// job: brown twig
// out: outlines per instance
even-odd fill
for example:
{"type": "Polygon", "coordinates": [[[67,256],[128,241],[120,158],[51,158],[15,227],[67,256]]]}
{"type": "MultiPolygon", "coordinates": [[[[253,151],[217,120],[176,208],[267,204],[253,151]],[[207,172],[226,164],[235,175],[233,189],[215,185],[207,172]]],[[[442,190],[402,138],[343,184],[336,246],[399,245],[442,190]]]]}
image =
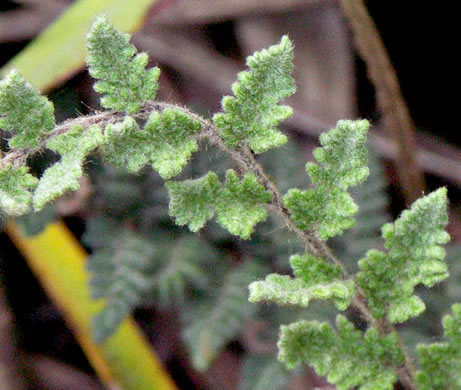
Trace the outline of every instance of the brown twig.
{"type": "Polygon", "coordinates": [[[341,0],[340,3],[344,13],[349,21],[353,32],[355,42],[359,52],[366,64],[369,76],[375,86],[377,101],[384,118],[387,127],[392,133],[398,148],[398,155],[397,160],[399,176],[406,202],[410,204],[420,197],[425,188],[423,172],[417,161],[416,152],[415,127],[401,92],[396,74],[377,29],[362,0],[341,0]]]}

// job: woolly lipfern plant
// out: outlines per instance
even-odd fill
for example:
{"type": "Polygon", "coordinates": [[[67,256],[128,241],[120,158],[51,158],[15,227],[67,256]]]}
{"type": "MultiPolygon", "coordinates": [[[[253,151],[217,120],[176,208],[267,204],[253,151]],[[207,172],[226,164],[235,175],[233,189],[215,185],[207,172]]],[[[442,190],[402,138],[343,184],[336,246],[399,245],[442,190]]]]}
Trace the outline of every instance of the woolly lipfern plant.
{"type": "MultiPolygon", "coordinates": [[[[197,368],[206,368],[226,342],[236,335],[257,310],[256,302],[269,302],[306,308],[315,300],[331,301],[337,310],[358,313],[367,325],[359,329],[341,313],[335,323],[301,320],[281,326],[278,345],[280,361],[288,368],[307,363],[339,389],[392,389],[398,380],[406,389],[460,389],[460,306],[454,304],[452,313],[443,319],[446,341],[417,347],[418,363],[413,362],[395,326],[425,311],[424,302],[414,293],[417,286],[431,287],[448,276],[442,245],[447,242],[447,190],[442,188],[420,199],[394,222],[383,225],[384,250],[370,249],[356,258],[360,270],[353,274],[345,265],[350,263],[334,256],[325,241],[353,227],[358,208],[348,190],[364,181],[368,175],[366,139],[370,124],[366,121],[339,121],[336,127],[320,137],[321,146],[314,151],[316,162],[305,165],[313,186],[306,189],[290,188],[283,196],[255,156],[286,144],[287,138],[276,126],[293,111],[279,102],[296,91],[291,77],[293,48],[289,37],[283,37],[279,43],[248,58],[248,70],[240,73],[232,88],[234,96],[223,97],[222,111],[208,120],[184,108],[155,101],[159,68],[146,69],[148,58],[129,43],[129,36],[114,29],[103,16],[95,22],[88,36],[88,63],[90,74],[97,79],[95,90],[103,94],[100,105],[110,110],[68,121],[56,127],[51,103],[13,70],[0,82],[0,127],[6,132],[9,149],[0,162],[0,208],[8,216],[18,216],[38,211],[67,191],[78,189],[88,155],[98,152],[104,162],[143,176],[150,165],[165,180],[169,195],[169,213],[175,223],[196,232],[214,218],[221,227],[243,240],[256,236],[255,229],[273,211],[297,237],[303,249],[289,258],[292,275],[271,274],[262,278],[261,251],[230,271],[213,263],[214,250],[177,230],[179,238],[163,248],[152,242],[148,234],[134,233],[126,226],[116,229],[112,220],[94,219],[90,225],[94,231],[104,231],[116,238],[108,244],[87,233],[87,242],[96,249],[88,261],[94,298],[105,298],[106,306],[95,320],[96,339],[101,340],[109,336],[124,316],[152,290],[159,300],[186,299],[188,288],[204,289],[209,273],[210,263],[190,254],[189,247],[201,248],[215,269],[217,284],[213,298],[190,306],[186,340],[197,368]],[[199,177],[178,178],[202,140],[230,157],[238,167],[224,173],[211,171],[199,177]],[[61,157],[38,178],[29,172],[28,157],[45,148],[55,152],[61,157]],[[246,287],[250,282],[248,304],[246,287]]],[[[286,369],[274,361],[264,365],[265,370],[253,386],[272,383],[270,373],[278,372],[281,386],[286,369]]],[[[252,368],[254,358],[245,365],[252,368]]]]}

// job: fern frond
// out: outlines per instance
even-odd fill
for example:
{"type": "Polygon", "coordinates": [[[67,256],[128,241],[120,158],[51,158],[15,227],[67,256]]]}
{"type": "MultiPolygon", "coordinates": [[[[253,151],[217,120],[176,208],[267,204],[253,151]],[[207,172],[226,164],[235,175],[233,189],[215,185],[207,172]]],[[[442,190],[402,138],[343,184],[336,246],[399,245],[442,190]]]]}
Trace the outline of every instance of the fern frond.
{"type": "Polygon", "coordinates": [[[73,126],[71,130],[63,134],[56,135],[48,140],[47,147],[61,155],[61,160],[48,168],[40,179],[39,183],[33,197],[33,202],[35,210],[41,210],[46,204],[62,195],[67,191],[74,191],[80,188],[79,179],[83,173],[82,166],[87,155],[99,146],[105,142],[101,130],[98,126],[92,126],[86,131],[80,126],[73,126]]]}
{"type": "Polygon", "coordinates": [[[147,272],[156,254],[156,249],[150,240],[145,239],[140,235],[125,229],[113,233],[112,240],[89,256],[87,266],[91,276],[90,281],[91,294],[94,299],[105,298],[105,305],[101,312],[96,315],[93,320],[94,337],[96,341],[101,342],[111,335],[118,327],[122,320],[141,302],[143,295],[150,287],[150,281],[147,272]]]}
{"type": "Polygon", "coordinates": [[[276,129],[277,124],[291,115],[292,111],[291,107],[279,105],[279,101],[293,94],[296,88],[291,75],[293,67],[292,61],[293,57],[293,46],[288,37],[284,35],[279,44],[248,57],[247,64],[250,70],[239,73],[238,78],[232,87],[235,97],[227,96],[222,99],[222,106],[225,112],[216,114],[213,118],[214,123],[221,131],[221,136],[230,148],[240,147],[247,140],[249,147],[257,154],[279,146],[287,142],[287,138],[276,129]]]}
{"type": "Polygon", "coordinates": [[[320,238],[324,240],[340,233],[344,230],[353,226],[354,220],[351,216],[357,212],[357,207],[347,190],[351,186],[356,185],[368,177],[366,140],[369,124],[366,120],[360,121],[339,121],[336,128],[321,135],[320,140],[323,147],[315,149],[314,156],[320,164],[308,163],[305,168],[317,188],[304,191],[297,189],[290,189],[283,199],[297,227],[303,230],[314,230],[318,232],[320,238]]]}
{"type": "Polygon", "coordinates": [[[416,201],[409,210],[404,211],[394,224],[387,224],[383,226],[382,233],[385,240],[386,253],[375,250],[370,250],[364,259],[360,260],[359,265],[361,271],[357,276],[358,283],[365,293],[373,314],[377,318],[381,318],[386,312],[391,323],[401,323],[425,310],[425,306],[421,299],[413,294],[415,286],[421,283],[428,287],[448,277],[447,267],[444,261],[445,251],[439,245],[448,242],[450,236],[444,229],[448,221],[447,210],[447,188],[442,188],[416,201]]]}
{"type": "Polygon", "coordinates": [[[415,379],[419,390],[439,390],[450,389],[457,390],[461,389],[461,304],[456,304],[452,306],[453,315],[446,315],[443,319],[443,324],[445,336],[448,340],[447,342],[434,343],[429,345],[421,344],[417,346],[417,352],[421,368],[415,375],[415,379]]]}
{"type": "Polygon", "coordinates": [[[38,184],[38,180],[28,172],[27,166],[15,167],[9,164],[0,169],[0,210],[12,216],[17,216],[25,214],[30,210],[32,198],[32,194],[30,190],[34,189],[38,184]]]}
{"type": "MultiPolygon", "coordinates": [[[[223,110],[210,121],[180,107],[155,101],[159,68],[146,69],[148,59],[145,53],[138,54],[128,35],[116,31],[103,16],[96,20],[88,36],[88,62],[90,74],[96,78],[95,90],[102,93],[101,106],[114,110],[66,122],[55,128],[53,105],[14,71],[0,82],[0,127],[10,132],[9,149],[0,161],[0,207],[9,215],[17,216],[29,212],[31,202],[37,211],[66,191],[78,189],[86,157],[94,150],[101,149],[105,161],[134,173],[149,164],[165,179],[169,180],[180,173],[198,148],[198,140],[207,139],[211,145],[228,154],[245,174],[241,177],[233,170],[228,170],[223,183],[213,171],[196,180],[170,181],[166,184],[170,196],[169,213],[179,225],[187,225],[194,233],[216,215],[216,222],[241,239],[249,238],[257,223],[266,219],[266,206],[273,206],[289,230],[295,232],[304,248],[318,255],[295,255],[289,260],[295,277],[272,274],[250,286],[250,301],[273,301],[281,305],[293,304],[303,308],[313,300],[331,299],[338,309],[344,310],[351,304],[370,323],[367,332],[358,331],[342,316],[336,317],[337,332],[327,323],[302,321],[280,328],[279,357],[289,368],[307,361],[339,389],[391,389],[398,379],[407,388],[415,388],[412,362],[392,326],[424,311],[424,302],[413,293],[418,283],[430,287],[448,276],[442,244],[448,241],[446,189],[441,189],[419,200],[394,223],[382,226],[385,251],[369,250],[360,262],[357,284],[323,241],[353,227],[357,206],[348,190],[368,176],[366,138],[368,121],[339,121],[336,128],[320,137],[321,147],[313,151],[316,162],[305,165],[314,186],[308,190],[289,189],[281,202],[280,191],[253,155],[282,145],[288,138],[276,129],[280,121],[291,115],[292,109],[279,103],[295,91],[292,73],[293,45],[285,35],[279,44],[248,57],[248,70],[240,73],[233,87],[234,96],[226,96],[222,101],[223,110]],[[48,168],[39,181],[27,171],[28,156],[46,147],[58,153],[61,160],[48,168]]],[[[152,205],[157,185],[143,180],[152,171],[144,170],[129,184],[120,175],[99,183],[101,187],[113,183],[106,193],[113,195],[93,207],[93,213],[106,215],[98,237],[91,237],[94,251],[89,260],[93,297],[105,299],[105,306],[95,319],[95,338],[101,342],[116,329],[126,314],[153,290],[162,303],[169,303],[174,299],[184,300],[181,312],[185,312],[199,301],[203,303],[186,332],[186,339],[195,366],[203,371],[255,313],[256,306],[247,304],[247,285],[263,273],[262,266],[248,260],[229,273],[218,261],[208,270],[205,263],[215,256],[188,237],[173,241],[169,236],[176,227],[152,205]],[[102,234],[112,239],[105,245],[97,242],[102,234]],[[136,226],[137,233],[119,226],[136,226]],[[106,207],[113,199],[123,204],[106,207]]],[[[422,367],[416,377],[423,388],[460,388],[461,305],[455,305],[451,316],[444,317],[444,327],[448,341],[417,348],[422,367]]],[[[252,382],[252,388],[282,386],[284,370],[275,364],[261,368],[261,375],[252,382]]],[[[265,248],[261,248],[268,241],[262,232],[253,257],[274,260],[286,247],[288,240],[277,250],[272,251],[285,237],[281,235],[265,248]]],[[[383,205],[380,197],[377,202],[364,207],[367,227],[377,225],[375,206],[383,205]]],[[[244,254],[250,245],[214,234],[215,242],[226,240],[244,254]]],[[[361,244],[375,237],[359,231],[361,244]]],[[[192,177],[203,175],[189,168],[192,177]]],[[[282,165],[274,158],[277,170],[282,165]]],[[[267,225],[272,232],[279,227],[267,225]]]]}
{"type": "Polygon", "coordinates": [[[332,299],[338,309],[345,310],[349,305],[355,293],[355,288],[353,280],[342,280],[342,273],[341,268],[307,253],[302,256],[298,255],[290,257],[290,263],[296,277],[292,278],[288,276],[273,274],[268,275],[264,281],[253,282],[249,287],[250,293],[249,302],[273,301],[280,305],[298,305],[303,307],[307,307],[312,299],[332,299]]]}
{"type": "Polygon", "coordinates": [[[213,261],[219,261],[211,247],[205,242],[194,235],[189,234],[181,239],[166,243],[164,239],[156,245],[165,245],[161,248],[162,256],[161,261],[157,261],[157,267],[150,278],[151,290],[156,299],[156,303],[163,307],[170,305],[184,304],[187,300],[187,294],[192,288],[202,291],[206,289],[210,282],[208,273],[205,268],[213,266],[213,261]]]}
{"type": "Polygon", "coordinates": [[[0,128],[9,131],[14,135],[9,141],[10,148],[33,148],[38,146],[42,135],[54,129],[55,125],[54,109],[53,104],[36,89],[27,82],[18,71],[12,70],[0,83],[0,128]]]}
{"type": "Polygon", "coordinates": [[[368,329],[364,334],[355,328],[345,317],[338,315],[336,321],[337,332],[336,333],[328,323],[320,323],[316,321],[302,321],[281,327],[281,333],[279,343],[279,360],[283,362],[290,368],[308,362],[320,376],[326,375],[329,382],[335,384],[338,390],[347,390],[357,386],[361,390],[370,390],[375,389],[390,390],[394,388],[397,377],[390,367],[402,365],[404,358],[399,347],[398,336],[394,333],[381,337],[377,329],[373,327],[368,329]]]}
{"type": "Polygon", "coordinates": [[[253,316],[257,309],[255,305],[247,305],[248,293],[248,284],[262,275],[265,271],[263,267],[250,261],[246,262],[227,274],[214,302],[208,302],[197,311],[194,321],[186,329],[184,333],[185,340],[189,348],[194,366],[199,370],[204,371],[227,343],[237,336],[247,321],[253,316]]]}
{"type": "Polygon", "coordinates": [[[90,75],[99,81],[94,86],[95,90],[104,95],[101,100],[101,105],[106,108],[113,109],[131,114],[137,112],[143,102],[154,100],[157,92],[160,70],[156,67],[145,70],[149,58],[146,53],[136,54],[136,48],[129,43],[130,35],[119,32],[109,23],[105,17],[98,17],[94,23],[87,37],[88,54],[87,59],[90,75]]]}

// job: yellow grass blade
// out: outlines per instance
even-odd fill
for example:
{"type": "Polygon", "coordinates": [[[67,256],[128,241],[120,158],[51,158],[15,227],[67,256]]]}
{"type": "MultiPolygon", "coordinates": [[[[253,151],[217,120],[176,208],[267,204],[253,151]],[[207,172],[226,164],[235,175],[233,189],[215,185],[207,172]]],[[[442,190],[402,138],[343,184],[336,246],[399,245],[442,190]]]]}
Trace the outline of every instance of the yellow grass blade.
{"type": "Polygon", "coordinates": [[[88,287],[88,276],[84,267],[84,260],[87,255],[79,243],[62,222],[57,222],[49,225],[40,235],[26,237],[14,222],[9,222],[5,230],[28,262],[30,267],[41,282],[47,293],[64,314],[65,318],[93,367],[108,389],[139,390],[175,390],[176,386],[163,368],[140,330],[131,318],[126,319],[116,333],[99,346],[92,341],[90,330],[91,317],[101,308],[101,302],[96,302],[91,299],[88,287]]]}
{"type": "Polygon", "coordinates": [[[97,15],[105,14],[113,25],[118,29],[125,32],[131,32],[139,28],[149,8],[154,4],[157,0],[80,0],[74,2],[62,15],[1,69],[2,74],[13,68],[17,70],[34,86],[42,91],[46,91],[68,79],[84,67],[84,60],[87,54],[86,49],[86,36],[97,15]]]}

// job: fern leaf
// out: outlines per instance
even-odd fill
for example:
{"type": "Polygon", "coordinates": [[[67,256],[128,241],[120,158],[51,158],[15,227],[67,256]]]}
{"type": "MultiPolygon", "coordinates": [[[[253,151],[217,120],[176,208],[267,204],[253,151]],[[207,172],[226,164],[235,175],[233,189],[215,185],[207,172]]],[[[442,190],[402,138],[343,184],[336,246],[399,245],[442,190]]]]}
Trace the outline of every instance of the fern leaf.
{"type": "Polygon", "coordinates": [[[302,321],[281,327],[281,333],[279,343],[279,360],[285,363],[289,369],[301,364],[307,362],[322,376],[326,375],[329,382],[336,385],[338,390],[347,390],[358,386],[362,390],[383,389],[392,390],[397,379],[395,374],[389,367],[402,364],[404,359],[403,355],[399,347],[397,335],[393,333],[384,337],[380,336],[376,328],[369,328],[364,334],[355,328],[345,317],[338,315],[336,321],[337,332],[327,323],[320,323],[316,321],[302,321]]]}
{"type": "Polygon", "coordinates": [[[225,279],[220,289],[217,293],[217,298],[215,302],[210,302],[198,310],[196,318],[185,330],[185,339],[190,351],[193,365],[200,371],[206,370],[209,365],[218,355],[222,348],[240,332],[245,324],[253,315],[258,308],[254,305],[248,305],[247,300],[248,296],[247,287],[250,282],[259,277],[264,273],[264,269],[259,265],[248,261],[228,274],[225,279]]]}
{"type": "Polygon", "coordinates": [[[309,254],[302,255],[304,256],[295,255],[290,258],[290,263],[294,271],[295,278],[277,274],[269,274],[264,281],[253,282],[249,287],[250,291],[249,302],[273,301],[280,305],[298,305],[302,307],[307,307],[312,299],[332,299],[338,309],[344,310],[348,307],[355,292],[354,282],[350,280],[346,281],[341,279],[342,275],[341,269],[337,266],[328,263],[309,254]]]}
{"type": "Polygon", "coordinates": [[[38,181],[35,177],[28,173],[28,168],[24,166],[16,168],[8,164],[0,170],[0,210],[11,216],[19,216],[27,213],[30,209],[32,198],[32,193],[29,191],[37,187],[38,181]]]}
{"type": "Polygon", "coordinates": [[[210,172],[200,179],[190,180],[179,182],[171,181],[166,183],[170,196],[170,203],[169,205],[170,215],[175,218],[175,223],[181,226],[187,224],[190,230],[195,232],[202,228],[214,215],[214,206],[221,190],[221,186],[217,176],[214,172],[210,172]]]}
{"type": "Polygon", "coordinates": [[[146,133],[140,129],[138,124],[132,117],[126,116],[123,122],[112,124],[108,124],[105,129],[104,134],[106,142],[103,148],[104,159],[117,167],[126,167],[129,172],[136,172],[148,163],[148,156],[143,152],[148,142],[148,137],[146,133]]]}
{"type": "Polygon", "coordinates": [[[11,131],[14,136],[9,141],[10,148],[33,148],[38,146],[41,135],[51,131],[55,126],[54,109],[53,104],[36,89],[29,84],[25,80],[19,72],[12,70],[0,83],[0,128],[11,131]]]}
{"type": "Polygon", "coordinates": [[[385,240],[386,253],[375,250],[370,250],[364,259],[360,260],[359,265],[361,271],[357,276],[358,283],[364,292],[374,316],[380,319],[387,311],[388,319],[393,323],[401,323],[425,310],[425,306],[421,299],[413,295],[415,286],[421,283],[428,287],[448,277],[447,267],[444,261],[445,251],[439,245],[448,242],[449,236],[444,229],[448,221],[447,210],[447,191],[444,187],[422,198],[416,201],[409,210],[404,211],[394,224],[387,224],[383,226],[382,233],[385,240]]]}
{"type": "Polygon", "coordinates": [[[37,188],[34,194],[33,201],[35,210],[41,210],[46,204],[60,196],[67,191],[74,191],[80,188],[79,179],[83,173],[82,166],[87,155],[104,142],[104,139],[101,130],[98,126],[93,126],[86,130],[79,126],[73,126],[71,130],[65,133],[54,136],[47,143],[47,147],[52,150],[58,152],[61,156],[61,160],[46,170],[40,180],[37,188]]]}
{"type": "Polygon", "coordinates": [[[178,225],[189,225],[190,230],[195,232],[203,227],[207,221],[211,219],[216,212],[218,222],[232,233],[246,239],[250,236],[255,225],[260,221],[265,219],[267,215],[262,206],[270,200],[270,195],[251,173],[246,175],[240,183],[236,173],[232,170],[227,170],[225,186],[221,186],[217,175],[212,171],[200,179],[180,182],[170,182],[166,184],[170,194],[170,215],[175,217],[178,225]]]}
{"type": "Polygon", "coordinates": [[[452,306],[453,315],[446,315],[443,319],[443,324],[445,336],[448,340],[447,342],[434,343],[429,345],[421,344],[417,346],[417,353],[421,368],[414,376],[419,390],[439,390],[450,389],[457,390],[461,389],[461,304],[456,304],[452,306]]]}
{"type": "Polygon", "coordinates": [[[128,230],[114,232],[113,237],[106,246],[101,247],[88,257],[88,269],[90,273],[90,286],[93,299],[105,298],[105,307],[93,318],[94,337],[96,341],[101,342],[111,335],[118,327],[124,318],[142,299],[143,295],[150,286],[147,270],[156,254],[156,250],[151,241],[128,230]]]}
{"type": "Polygon", "coordinates": [[[157,91],[160,70],[156,67],[145,70],[149,58],[146,53],[136,54],[136,48],[129,43],[130,35],[118,31],[109,23],[105,17],[98,17],[94,23],[87,38],[88,55],[87,59],[90,75],[99,80],[93,87],[96,91],[104,95],[101,100],[101,105],[106,108],[125,112],[131,114],[137,112],[143,102],[155,99],[157,91]]]}
{"type": "Polygon", "coordinates": [[[153,168],[158,171],[162,178],[167,179],[179,174],[190,158],[192,153],[198,149],[197,139],[193,137],[199,132],[201,127],[200,122],[192,118],[178,109],[166,109],[161,113],[153,112],[142,131],[132,117],[126,117],[123,123],[110,124],[106,127],[105,134],[107,144],[104,149],[106,160],[119,167],[126,167],[131,172],[136,172],[146,164],[152,164],[153,168]]]}
{"type": "Polygon", "coordinates": [[[228,229],[231,234],[237,235],[245,239],[249,238],[255,225],[259,222],[266,219],[267,214],[262,205],[270,201],[271,196],[257,180],[254,174],[247,174],[240,183],[236,173],[232,170],[228,170],[226,176],[226,182],[223,189],[220,194],[219,199],[215,207],[217,216],[217,220],[219,224],[228,229]]]}
{"type": "Polygon", "coordinates": [[[297,189],[290,189],[283,199],[286,206],[289,210],[293,220],[298,227],[303,230],[315,229],[323,240],[341,233],[354,225],[354,221],[352,217],[357,211],[357,207],[347,190],[351,186],[357,185],[368,176],[367,159],[366,136],[370,124],[366,121],[339,121],[336,128],[327,133],[322,134],[320,141],[323,147],[315,149],[314,156],[319,164],[307,163],[306,169],[317,188],[304,191],[297,189]]]}
{"type": "Polygon", "coordinates": [[[151,164],[156,171],[158,171],[162,178],[167,179],[179,174],[190,158],[192,153],[198,149],[197,140],[193,137],[198,134],[201,128],[200,122],[178,109],[165,109],[161,114],[157,113],[152,113],[144,129],[149,135],[150,147],[152,148],[149,154],[151,164]]]}
{"type": "Polygon", "coordinates": [[[279,132],[276,127],[280,121],[285,119],[292,114],[292,108],[278,104],[279,101],[293,94],[296,88],[291,75],[292,70],[293,48],[292,44],[288,37],[284,35],[279,44],[248,57],[247,64],[251,70],[239,73],[238,79],[232,86],[235,97],[227,96],[222,99],[222,106],[225,112],[216,114],[213,119],[215,124],[221,131],[221,136],[229,147],[236,148],[242,145],[247,139],[249,147],[256,153],[261,153],[271,148],[277,147],[287,142],[286,136],[279,132]]]}

